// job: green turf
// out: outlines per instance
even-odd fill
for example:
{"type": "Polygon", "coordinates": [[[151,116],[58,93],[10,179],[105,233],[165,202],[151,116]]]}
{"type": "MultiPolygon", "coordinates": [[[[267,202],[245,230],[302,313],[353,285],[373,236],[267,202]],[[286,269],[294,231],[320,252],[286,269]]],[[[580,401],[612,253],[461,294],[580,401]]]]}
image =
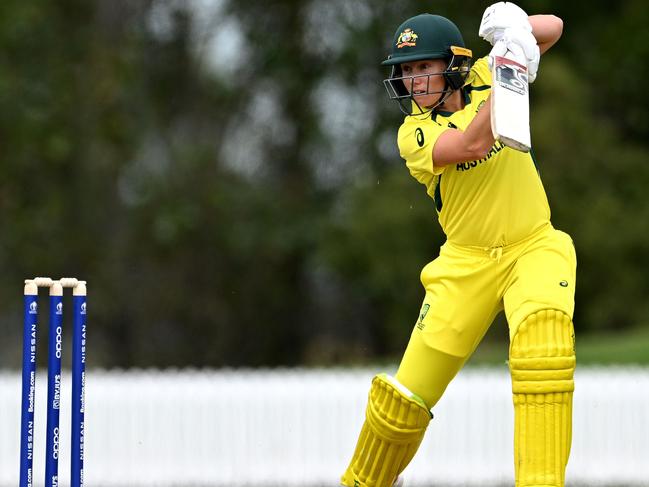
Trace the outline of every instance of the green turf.
{"type": "MultiPolygon", "coordinates": [[[[611,364],[628,364],[649,365],[649,327],[627,331],[583,334],[577,333],[576,342],[577,362],[582,365],[611,364]]],[[[478,348],[470,360],[468,365],[484,365],[505,363],[507,359],[507,337],[494,338],[489,336],[478,348]]]]}
{"type": "Polygon", "coordinates": [[[577,335],[576,347],[578,362],[586,364],[632,364],[649,365],[649,327],[626,332],[588,335],[581,338],[577,335]]]}

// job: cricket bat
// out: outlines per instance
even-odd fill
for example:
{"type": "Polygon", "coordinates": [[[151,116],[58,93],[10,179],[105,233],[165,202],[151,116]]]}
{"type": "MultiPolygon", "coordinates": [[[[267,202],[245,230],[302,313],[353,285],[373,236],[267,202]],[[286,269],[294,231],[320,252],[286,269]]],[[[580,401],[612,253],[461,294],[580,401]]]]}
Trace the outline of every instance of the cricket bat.
{"type": "Polygon", "coordinates": [[[529,89],[527,68],[524,61],[517,60],[514,53],[507,51],[504,56],[494,56],[492,68],[491,119],[492,131],[495,139],[500,141],[507,146],[523,152],[529,152],[531,148],[529,113],[529,89]]]}

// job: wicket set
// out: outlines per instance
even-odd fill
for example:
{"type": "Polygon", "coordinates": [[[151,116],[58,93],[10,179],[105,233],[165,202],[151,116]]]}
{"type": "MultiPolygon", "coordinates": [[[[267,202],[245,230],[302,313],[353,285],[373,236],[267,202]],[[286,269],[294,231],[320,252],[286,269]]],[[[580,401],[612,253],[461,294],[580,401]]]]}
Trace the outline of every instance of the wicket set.
{"type": "Polygon", "coordinates": [[[60,446],[59,422],[61,398],[61,369],[63,314],[63,288],[73,289],[72,383],[71,442],[71,487],[83,487],[84,435],[86,332],[86,282],[71,278],[63,278],[59,280],[38,277],[25,280],[24,293],[24,315],[23,348],[21,430],[20,451],[20,487],[33,487],[34,479],[33,465],[35,432],[34,423],[36,380],[36,349],[37,339],[38,293],[39,287],[49,288],[49,320],[47,398],[45,487],[58,487],[58,463],[60,446]]]}

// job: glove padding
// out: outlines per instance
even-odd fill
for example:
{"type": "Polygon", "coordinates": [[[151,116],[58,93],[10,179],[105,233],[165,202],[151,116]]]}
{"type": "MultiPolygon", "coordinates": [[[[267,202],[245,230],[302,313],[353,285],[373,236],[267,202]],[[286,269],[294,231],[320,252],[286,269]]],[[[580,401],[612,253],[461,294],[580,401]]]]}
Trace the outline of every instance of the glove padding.
{"type": "Polygon", "coordinates": [[[495,56],[504,56],[507,51],[511,51],[515,61],[526,65],[528,70],[528,82],[533,83],[537,75],[540,59],[540,51],[535,38],[531,32],[521,28],[511,27],[505,29],[501,38],[494,45],[489,55],[490,68],[495,56]]]}
{"type": "Polygon", "coordinates": [[[485,11],[483,15],[479,30],[479,36],[489,42],[492,46],[501,39],[506,28],[517,27],[522,28],[531,32],[532,28],[527,13],[512,2],[498,2],[488,7],[485,11]]]}

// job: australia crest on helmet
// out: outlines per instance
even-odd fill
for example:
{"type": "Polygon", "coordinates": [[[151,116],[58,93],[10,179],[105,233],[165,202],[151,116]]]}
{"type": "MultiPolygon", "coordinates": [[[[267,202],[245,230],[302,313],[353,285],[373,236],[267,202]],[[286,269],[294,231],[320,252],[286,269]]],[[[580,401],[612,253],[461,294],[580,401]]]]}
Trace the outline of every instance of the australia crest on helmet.
{"type": "Polygon", "coordinates": [[[417,38],[418,40],[418,35],[410,28],[406,28],[399,36],[397,39],[396,47],[399,48],[416,46],[417,38]]]}

